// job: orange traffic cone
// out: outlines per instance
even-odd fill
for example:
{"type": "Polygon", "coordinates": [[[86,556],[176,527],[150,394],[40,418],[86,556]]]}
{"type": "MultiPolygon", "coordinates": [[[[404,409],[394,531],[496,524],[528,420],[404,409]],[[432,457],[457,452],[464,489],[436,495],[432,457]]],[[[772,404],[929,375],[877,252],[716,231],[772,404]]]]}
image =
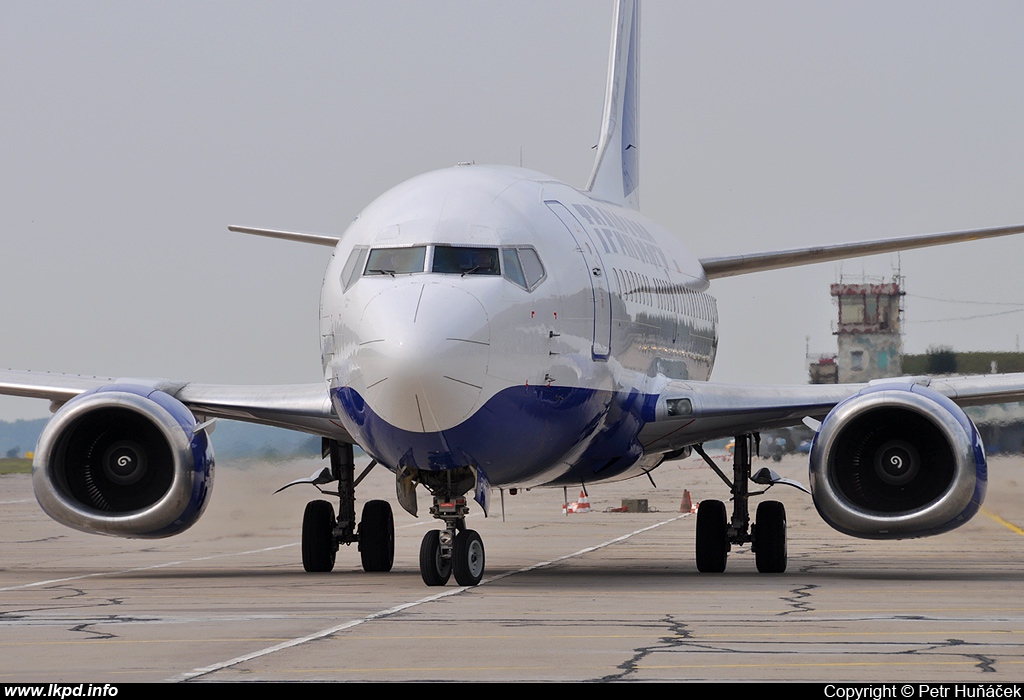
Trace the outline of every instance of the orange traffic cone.
{"type": "Polygon", "coordinates": [[[591,512],[591,506],[589,500],[589,498],[585,492],[581,490],[581,491],[578,503],[578,509],[575,511],[579,513],[591,512]]]}
{"type": "Polygon", "coordinates": [[[691,496],[688,490],[684,488],[684,492],[680,507],[678,512],[685,513],[691,512],[692,508],[692,503],[691,496]]]}
{"type": "Polygon", "coordinates": [[[591,512],[591,506],[588,498],[585,492],[581,490],[579,500],[573,503],[563,505],[563,514],[576,513],[582,513],[591,512]]]}

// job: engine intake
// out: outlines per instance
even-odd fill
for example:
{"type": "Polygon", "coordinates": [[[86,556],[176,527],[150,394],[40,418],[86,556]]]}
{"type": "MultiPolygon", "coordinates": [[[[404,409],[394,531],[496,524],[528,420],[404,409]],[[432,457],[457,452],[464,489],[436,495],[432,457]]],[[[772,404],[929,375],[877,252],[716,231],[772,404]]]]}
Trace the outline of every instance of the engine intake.
{"type": "Polygon", "coordinates": [[[964,412],[949,399],[920,385],[884,384],[870,387],[836,406],[825,419],[813,443],[810,458],[810,481],[814,502],[820,514],[831,526],[847,534],[872,539],[898,539],[940,534],[967,522],[981,506],[987,485],[987,466],[978,430],[964,412]]]}
{"type": "Polygon", "coordinates": [[[132,385],[112,385],[74,398],[57,411],[40,436],[34,459],[33,484],[37,500],[48,515],[64,525],[83,531],[123,537],[154,538],[170,536],[189,528],[204,511],[212,486],[214,462],[212,448],[205,430],[198,428],[195,418],[183,404],[164,392],[132,385]]]}

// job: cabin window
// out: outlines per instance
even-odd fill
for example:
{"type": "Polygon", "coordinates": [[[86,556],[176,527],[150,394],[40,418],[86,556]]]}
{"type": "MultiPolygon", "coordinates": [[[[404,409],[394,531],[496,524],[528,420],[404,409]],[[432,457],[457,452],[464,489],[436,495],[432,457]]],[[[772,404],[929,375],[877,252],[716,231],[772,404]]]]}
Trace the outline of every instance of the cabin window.
{"type": "Polygon", "coordinates": [[[426,246],[417,246],[413,247],[389,248],[378,248],[370,251],[364,273],[366,275],[391,275],[423,272],[426,253],[426,246]]]}

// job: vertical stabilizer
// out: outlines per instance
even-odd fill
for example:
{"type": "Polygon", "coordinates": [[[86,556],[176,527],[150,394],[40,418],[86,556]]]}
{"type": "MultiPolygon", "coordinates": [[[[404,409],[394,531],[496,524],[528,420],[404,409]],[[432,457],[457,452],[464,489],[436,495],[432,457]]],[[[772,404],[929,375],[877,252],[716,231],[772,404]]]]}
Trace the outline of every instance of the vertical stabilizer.
{"type": "Polygon", "coordinates": [[[639,0],[618,0],[612,38],[607,85],[601,131],[594,167],[586,189],[595,197],[638,209],[639,170],[637,116],[637,78],[639,70],[639,0]]]}

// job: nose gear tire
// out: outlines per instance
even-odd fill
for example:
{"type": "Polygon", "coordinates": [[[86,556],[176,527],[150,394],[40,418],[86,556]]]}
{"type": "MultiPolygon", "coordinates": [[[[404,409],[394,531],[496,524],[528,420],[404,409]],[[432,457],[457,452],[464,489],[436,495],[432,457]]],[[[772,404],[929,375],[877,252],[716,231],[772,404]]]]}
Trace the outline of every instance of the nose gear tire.
{"type": "Polygon", "coordinates": [[[457,535],[454,543],[452,559],[452,565],[457,583],[462,586],[476,586],[482,579],[485,566],[485,554],[482,539],[476,531],[466,530],[457,535]]]}
{"type": "Polygon", "coordinates": [[[426,533],[421,543],[419,558],[421,576],[425,584],[429,586],[444,586],[448,581],[452,572],[452,561],[441,558],[440,539],[441,531],[431,530],[426,533]]]}

